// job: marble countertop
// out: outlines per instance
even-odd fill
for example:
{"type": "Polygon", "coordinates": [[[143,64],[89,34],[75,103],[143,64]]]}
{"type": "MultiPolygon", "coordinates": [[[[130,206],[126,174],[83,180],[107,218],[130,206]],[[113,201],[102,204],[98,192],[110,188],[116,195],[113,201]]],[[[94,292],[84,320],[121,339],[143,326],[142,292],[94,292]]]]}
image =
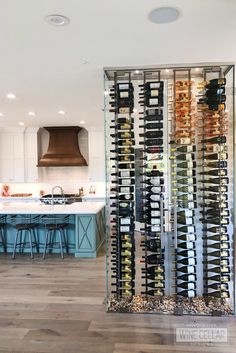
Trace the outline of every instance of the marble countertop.
{"type": "Polygon", "coordinates": [[[67,205],[47,205],[35,202],[9,202],[4,200],[0,202],[0,214],[96,214],[105,207],[105,202],[77,202],[67,205]]]}

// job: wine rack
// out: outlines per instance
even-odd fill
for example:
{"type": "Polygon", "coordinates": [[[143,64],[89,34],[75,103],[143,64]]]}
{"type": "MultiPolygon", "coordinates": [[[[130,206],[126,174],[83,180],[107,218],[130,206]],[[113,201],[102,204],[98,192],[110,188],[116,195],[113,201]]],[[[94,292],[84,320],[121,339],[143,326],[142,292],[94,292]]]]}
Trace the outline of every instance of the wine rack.
{"type": "Polygon", "coordinates": [[[143,247],[144,253],[143,257],[144,261],[144,268],[142,269],[144,281],[143,286],[145,289],[142,293],[146,295],[150,294],[154,296],[163,296],[165,284],[164,259],[164,250],[162,246],[163,220],[163,193],[164,189],[163,166],[163,103],[164,81],[147,81],[144,74],[144,82],[141,86],[141,91],[140,96],[142,100],[139,102],[144,106],[140,128],[144,131],[139,135],[143,140],[139,142],[143,149],[143,164],[142,169],[143,181],[143,221],[144,227],[141,234],[144,240],[140,241],[143,247]]]}
{"type": "Polygon", "coordinates": [[[108,270],[107,305],[109,311],[148,312],[175,314],[230,315],[235,313],[234,242],[233,206],[234,202],[234,153],[233,149],[234,137],[234,66],[223,64],[207,65],[175,67],[164,68],[106,70],[105,90],[110,93],[105,98],[106,127],[109,126],[109,141],[107,141],[107,171],[109,226],[107,241],[108,270]],[[135,204],[135,192],[138,188],[142,195],[140,204],[135,204]],[[137,205],[141,216],[140,223],[136,221],[135,214],[137,205]]]}
{"type": "Polygon", "coordinates": [[[115,80],[111,95],[112,100],[110,103],[115,116],[110,127],[112,131],[111,136],[113,140],[110,160],[112,161],[113,177],[111,191],[113,195],[111,199],[112,245],[112,251],[113,277],[115,281],[111,284],[116,287],[113,293],[119,298],[125,296],[132,297],[135,293],[135,253],[134,230],[134,161],[134,134],[132,113],[134,105],[133,85],[130,81],[120,83],[115,80]]]}

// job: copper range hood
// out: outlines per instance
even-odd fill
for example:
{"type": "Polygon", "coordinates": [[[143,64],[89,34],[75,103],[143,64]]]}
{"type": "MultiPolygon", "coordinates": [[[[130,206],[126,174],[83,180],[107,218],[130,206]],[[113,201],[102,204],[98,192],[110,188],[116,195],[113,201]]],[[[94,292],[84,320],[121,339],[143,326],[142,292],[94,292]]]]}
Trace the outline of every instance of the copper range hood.
{"type": "Polygon", "coordinates": [[[47,151],[42,158],[38,161],[38,167],[76,166],[87,166],[87,163],[80,151],[78,141],[78,132],[83,128],[76,126],[65,126],[61,127],[44,127],[49,133],[49,142],[47,151]]]}

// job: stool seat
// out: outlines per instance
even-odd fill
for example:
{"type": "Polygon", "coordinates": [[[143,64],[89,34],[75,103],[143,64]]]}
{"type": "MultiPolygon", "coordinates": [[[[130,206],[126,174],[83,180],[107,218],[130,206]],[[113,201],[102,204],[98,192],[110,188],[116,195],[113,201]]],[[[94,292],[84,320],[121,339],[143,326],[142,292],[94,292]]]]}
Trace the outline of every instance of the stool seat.
{"type": "Polygon", "coordinates": [[[53,216],[46,216],[42,219],[45,226],[45,231],[46,229],[44,248],[43,255],[43,259],[45,259],[47,251],[48,249],[50,253],[56,246],[59,247],[62,260],[64,257],[64,248],[66,251],[66,253],[69,253],[68,243],[67,239],[67,235],[66,231],[69,224],[68,219],[69,221],[69,217],[67,214],[66,216],[62,215],[55,215],[53,216]]]}
{"type": "Polygon", "coordinates": [[[13,216],[11,217],[12,225],[16,230],[16,234],[14,243],[13,250],[12,258],[15,259],[16,251],[18,249],[20,250],[18,251],[23,253],[25,248],[29,248],[30,250],[31,257],[33,260],[33,249],[36,248],[38,254],[39,252],[39,247],[35,232],[38,225],[38,223],[33,221],[38,218],[38,216],[13,216]]]}

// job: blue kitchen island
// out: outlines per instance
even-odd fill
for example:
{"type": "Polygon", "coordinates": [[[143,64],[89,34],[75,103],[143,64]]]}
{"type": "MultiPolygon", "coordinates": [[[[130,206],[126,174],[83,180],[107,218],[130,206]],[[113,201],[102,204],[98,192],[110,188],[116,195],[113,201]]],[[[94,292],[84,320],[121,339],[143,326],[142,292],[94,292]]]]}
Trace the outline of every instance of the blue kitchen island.
{"type": "MultiPolygon", "coordinates": [[[[55,216],[60,217],[68,216],[69,222],[68,220],[67,234],[69,246],[69,252],[74,253],[75,257],[84,258],[95,258],[98,252],[105,240],[105,202],[77,202],[66,205],[47,205],[36,202],[0,202],[0,215],[5,217],[5,222],[3,229],[6,240],[8,253],[12,253],[16,231],[13,223],[13,216],[19,220],[24,218],[25,216],[34,218],[37,217],[37,223],[36,232],[40,250],[42,253],[45,240],[45,216],[53,218],[55,216]]],[[[59,252],[59,249],[54,248],[53,252],[59,252]]],[[[1,246],[0,251],[1,253],[3,250],[1,246]]],[[[27,252],[28,248],[24,251],[27,252]]]]}

